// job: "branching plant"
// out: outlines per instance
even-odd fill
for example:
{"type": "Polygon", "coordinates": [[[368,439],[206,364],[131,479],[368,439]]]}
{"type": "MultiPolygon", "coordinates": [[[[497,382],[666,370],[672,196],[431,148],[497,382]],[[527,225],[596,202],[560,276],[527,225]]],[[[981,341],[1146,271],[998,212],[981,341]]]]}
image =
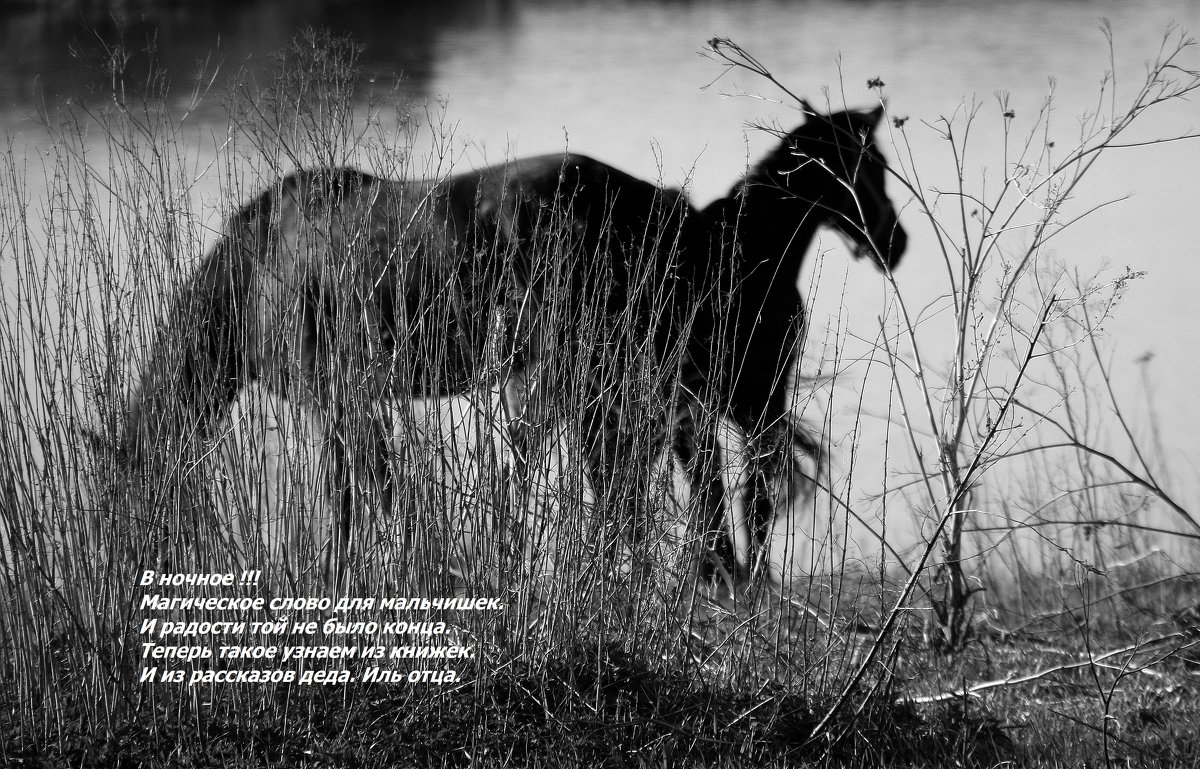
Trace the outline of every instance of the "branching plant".
{"type": "MultiPolygon", "coordinates": [[[[1053,93],[1021,134],[1007,95],[998,96],[997,118],[1003,122],[999,186],[965,166],[974,123],[984,114],[981,104],[971,104],[964,112],[923,125],[945,142],[958,172],[950,188],[928,186],[908,138],[914,129],[905,117],[893,119],[894,180],[910,193],[909,218],[923,221],[940,261],[944,290],[936,306],[913,308],[899,276],[891,277],[890,316],[881,322],[877,351],[889,373],[899,426],[907,442],[916,481],[898,487],[919,518],[929,522],[920,551],[903,566],[907,576],[861,662],[813,733],[823,735],[889,646],[891,635],[917,595],[927,596],[932,640],[943,649],[961,650],[972,636],[974,597],[981,588],[965,564],[982,542],[969,542],[970,531],[987,526],[995,486],[1028,452],[1075,451],[1084,467],[1097,460],[1118,473],[1120,483],[1136,485],[1159,500],[1189,530],[1196,532],[1196,517],[1166,491],[1113,396],[1111,373],[1104,365],[1098,321],[1135,274],[1126,273],[1102,296],[1103,285],[1072,283],[1069,271],[1053,272],[1046,260],[1062,231],[1087,224],[1088,218],[1107,203],[1077,211],[1073,200],[1101,155],[1156,143],[1194,139],[1192,134],[1127,142],[1129,127],[1163,104],[1186,100],[1200,88],[1200,73],[1185,64],[1195,42],[1173,29],[1131,100],[1118,102],[1114,69],[1102,81],[1096,110],[1085,117],[1074,145],[1064,148],[1049,139],[1053,93]],[[1134,458],[1131,463],[1100,447],[1098,435],[1084,433],[1075,410],[1076,387],[1105,394],[1134,458]],[[1068,381],[1064,372],[1082,349],[1095,360],[1095,369],[1087,382],[1068,381]],[[932,334],[926,318],[948,315],[952,334],[932,334]],[[1050,404],[1035,407],[1032,393],[1043,395],[1047,379],[1057,384],[1050,404]]],[[[728,66],[753,72],[793,96],[761,62],[734,43],[718,40],[710,44],[714,55],[728,66]]],[[[1084,478],[1085,489],[1098,490],[1105,482],[1094,476],[1084,478]]],[[[883,102],[884,84],[877,78],[868,84],[883,102]]]]}

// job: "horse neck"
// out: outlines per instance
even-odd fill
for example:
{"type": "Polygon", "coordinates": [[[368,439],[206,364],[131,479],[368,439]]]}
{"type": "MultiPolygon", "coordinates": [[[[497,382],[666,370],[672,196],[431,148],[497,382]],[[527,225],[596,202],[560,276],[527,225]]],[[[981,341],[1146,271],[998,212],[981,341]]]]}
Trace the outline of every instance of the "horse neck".
{"type": "Polygon", "coordinates": [[[815,235],[819,219],[815,206],[802,202],[794,196],[769,186],[742,181],[732,190],[730,195],[711,204],[704,210],[714,233],[719,233],[722,267],[737,267],[744,297],[748,292],[764,295],[773,290],[794,288],[805,255],[815,235]]]}

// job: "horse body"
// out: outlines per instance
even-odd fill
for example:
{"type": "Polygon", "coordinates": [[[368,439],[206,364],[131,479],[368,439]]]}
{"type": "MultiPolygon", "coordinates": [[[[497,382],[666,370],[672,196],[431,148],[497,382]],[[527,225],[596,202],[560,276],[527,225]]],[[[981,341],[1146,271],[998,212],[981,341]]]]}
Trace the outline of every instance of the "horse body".
{"type": "MultiPolygon", "coordinates": [[[[610,320],[631,316],[649,327],[653,294],[685,298],[688,291],[662,287],[683,277],[672,263],[673,242],[646,243],[658,233],[680,233],[691,208],[679,192],[666,191],[582,155],[550,155],[437,180],[391,181],[347,169],[298,172],[285,178],[234,216],[226,233],[181,292],[146,360],[141,385],[133,398],[123,446],[136,449],[165,429],[177,435],[208,428],[223,416],[244,382],[258,377],[295,397],[298,378],[306,395],[325,407],[337,399],[335,380],[350,377],[365,399],[460,393],[478,379],[497,310],[504,310],[506,322],[518,322],[514,305],[546,302],[552,292],[568,292],[573,300],[592,291],[603,295],[603,312],[610,320]],[[535,252],[562,247],[571,275],[547,275],[535,262],[535,252]],[[163,421],[161,415],[180,410],[179,418],[163,421]]],[[[517,367],[531,350],[515,339],[509,363],[517,367]]],[[[657,345],[665,350],[671,336],[664,331],[657,345]]]]}
{"type": "MultiPolygon", "coordinates": [[[[725,451],[726,522],[738,567],[745,569],[750,547],[743,495],[749,473],[746,437],[783,426],[793,439],[804,443],[788,420],[785,386],[804,319],[796,283],[802,258],[819,224],[835,224],[886,268],[902,255],[906,239],[882,190],[884,165],[868,140],[880,114],[847,112],[809,118],[724,198],[698,214],[680,191],[666,190],[582,155],[545,155],[436,180],[393,181],[346,169],[308,170],[288,176],[237,213],[171,308],[147,359],[120,445],[132,458],[181,435],[207,436],[225,416],[242,385],[257,377],[286,397],[306,399],[329,414],[331,444],[356,431],[343,423],[381,399],[449,396],[529,376],[541,363],[562,354],[571,329],[587,328],[601,356],[595,366],[623,365],[634,355],[649,355],[657,365],[675,364],[683,395],[693,407],[725,401],[729,412],[717,415],[716,444],[725,451]],[[554,323],[539,322],[539,312],[552,305],[554,323]]],[[[389,438],[380,435],[376,445],[335,448],[337,465],[369,464],[389,438]]],[[[330,484],[347,509],[350,484],[345,471],[330,484]]],[[[584,419],[588,431],[604,433],[605,405],[584,419]]],[[[509,392],[506,410],[525,414],[532,405],[509,392]]],[[[696,448],[688,427],[674,445],[685,454],[696,448]]],[[[341,538],[351,540],[352,521],[343,513],[341,538]]],[[[592,464],[621,457],[596,450],[592,464]]]]}

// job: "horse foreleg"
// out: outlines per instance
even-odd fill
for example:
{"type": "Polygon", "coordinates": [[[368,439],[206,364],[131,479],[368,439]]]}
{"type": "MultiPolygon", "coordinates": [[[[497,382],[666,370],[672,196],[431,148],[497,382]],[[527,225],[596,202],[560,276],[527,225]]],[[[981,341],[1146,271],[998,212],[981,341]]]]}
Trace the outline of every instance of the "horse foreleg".
{"type": "Polygon", "coordinates": [[[727,416],[718,418],[715,429],[718,468],[723,491],[721,503],[726,529],[732,548],[738,579],[748,578],[751,570],[752,542],[748,500],[753,488],[750,451],[745,431],[731,419],[727,416]]]}

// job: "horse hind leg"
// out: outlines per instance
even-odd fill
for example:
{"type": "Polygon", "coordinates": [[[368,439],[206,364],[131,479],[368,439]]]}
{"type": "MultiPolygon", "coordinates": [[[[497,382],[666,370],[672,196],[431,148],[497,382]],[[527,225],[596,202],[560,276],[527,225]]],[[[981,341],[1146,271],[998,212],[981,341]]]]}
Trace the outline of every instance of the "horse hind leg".
{"type": "Polygon", "coordinates": [[[425,595],[464,590],[497,590],[503,572],[500,559],[506,541],[499,535],[509,527],[508,510],[515,509],[516,495],[510,492],[518,464],[513,434],[523,413],[523,395],[515,383],[501,384],[443,397],[401,397],[389,402],[391,429],[389,457],[397,504],[385,539],[390,550],[385,556],[390,566],[399,567],[398,582],[425,595]]]}
{"type": "Polygon", "coordinates": [[[325,474],[329,516],[328,534],[322,545],[320,562],[326,587],[338,595],[356,584],[379,583],[374,569],[381,563],[377,556],[386,546],[386,531],[393,512],[395,477],[389,462],[389,439],[374,408],[356,409],[353,418],[348,418],[342,408],[332,409],[327,422],[325,441],[328,466],[325,474]]]}
{"type": "Polygon", "coordinates": [[[519,552],[525,568],[537,578],[553,574],[558,539],[554,530],[557,524],[546,504],[556,470],[544,461],[550,438],[539,439],[539,434],[546,429],[541,406],[532,399],[542,400],[543,395],[527,369],[509,366],[488,392],[491,423],[489,428],[493,454],[500,469],[505,499],[497,500],[494,527],[498,532],[507,532],[520,543],[519,552]]]}
{"type": "Polygon", "coordinates": [[[538,417],[532,425],[523,425],[533,434],[524,436],[522,444],[527,452],[523,466],[524,473],[516,479],[523,495],[524,532],[531,545],[528,556],[535,567],[535,574],[541,577],[563,574],[563,568],[572,563],[589,562],[606,557],[610,549],[611,530],[597,515],[599,507],[595,484],[582,442],[582,435],[572,428],[571,422],[548,412],[538,417]]]}

